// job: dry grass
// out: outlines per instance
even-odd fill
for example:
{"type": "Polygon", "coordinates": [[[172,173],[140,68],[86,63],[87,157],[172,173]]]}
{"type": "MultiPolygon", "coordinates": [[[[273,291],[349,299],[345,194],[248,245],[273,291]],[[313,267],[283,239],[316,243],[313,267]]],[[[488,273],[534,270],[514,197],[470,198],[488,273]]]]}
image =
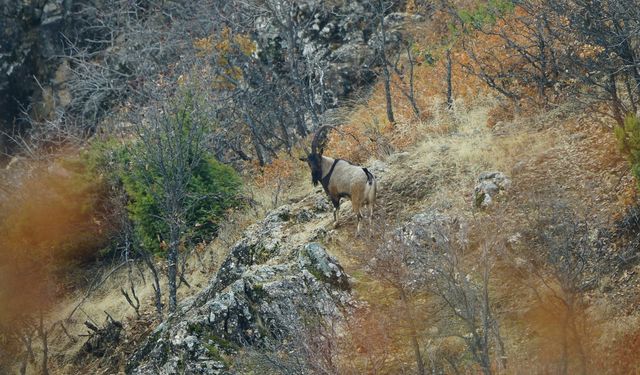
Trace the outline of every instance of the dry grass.
{"type": "MultiPolygon", "coordinates": [[[[373,158],[382,158],[388,165],[388,172],[380,178],[380,206],[378,215],[386,220],[390,230],[417,212],[433,209],[455,217],[479,220],[500,220],[500,236],[507,238],[517,233],[528,223],[519,212],[527,205],[532,194],[554,188],[560,189],[562,197],[577,211],[583,213],[596,225],[605,225],[624,213],[635,188],[624,159],[618,151],[612,132],[598,122],[591,121],[570,105],[552,112],[524,118],[515,116],[509,121],[502,119],[488,126],[492,119],[492,111],[500,103],[489,97],[466,106],[460,100],[452,113],[434,108],[429,119],[412,124],[416,142],[401,149],[409,153],[401,157],[395,154],[385,157],[375,152],[373,158]],[[472,208],[471,196],[476,177],[483,171],[501,170],[513,179],[513,188],[498,203],[501,209],[478,212],[472,208]]],[[[550,297],[531,294],[532,289],[551,292],[543,279],[514,280],[513,258],[496,269],[492,291],[494,302],[498,307],[509,356],[509,373],[554,371],[559,367],[560,328],[562,324],[558,307],[548,302],[550,297]]],[[[581,342],[588,355],[595,356],[604,350],[616,350],[599,367],[612,374],[624,373],[621,369],[637,370],[637,361],[630,359],[620,342],[636,343],[633,333],[638,329],[638,313],[619,320],[611,318],[613,311],[602,308],[617,300],[614,293],[592,293],[587,298],[590,307],[580,315],[581,342]],[[609,360],[623,356],[624,367],[611,368],[609,360]]],[[[355,294],[379,314],[386,316],[397,314],[394,289],[363,273],[362,264],[377,237],[356,238],[352,235],[354,218],[348,209],[339,229],[327,238],[328,246],[356,279],[355,294]]],[[[434,339],[430,331],[439,326],[432,316],[423,313],[419,318],[427,325],[423,334],[425,353],[444,353],[446,340],[434,339]]],[[[392,363],[399,368],[410,359],[410,348],[406,340],[391,340],[383,342],[388,352],[395,353],[392,363]]],[[[402,329],[397,322],[386,325],[391,337],[402,337],[402,329]]],[[[577,348],[569,343],[570,366],[575,366],[577,348]]],[[[437,311],[438,306],[422,301],[422,311],[437,311]]],[[[466,260],[472,264],[478,256],[473,250],[466,260]]]]}

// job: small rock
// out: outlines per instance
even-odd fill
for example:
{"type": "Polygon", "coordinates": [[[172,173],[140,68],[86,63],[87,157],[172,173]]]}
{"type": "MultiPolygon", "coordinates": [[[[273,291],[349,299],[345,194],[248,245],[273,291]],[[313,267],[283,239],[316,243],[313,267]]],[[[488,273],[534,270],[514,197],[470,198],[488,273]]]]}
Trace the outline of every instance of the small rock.
{"type": "Polygon", "coordinates": [[[299,223],[305,223],[310,221],[313,217],[313,215],[309,210],[305,209],[301,209],[296,216],[296,222],[299,223]]]}
{"type": "MultiPolygon", "coordinates": [[[[388,167],[389,168],[387,164],[379,160],[374,160],[367,168],[372,174],[378,178],[383,174],[388,171],[388,167]]],[[[399,160],[406,156],[398,154],[395,155],[397,156],[392,156],[392,158],[396,158],[399,160]]]]}
{"type": "Polygon", "coordinates": [[[348,275],[344,271],[337,261],[337,260],[330,256],[320,244],[316,243],[308,243],[299,254],[298,261],[301,267],[307,269],[317,277],[319,276],[329,283],[338,287],[344,290],[349,290],[350,288],[348,275]]]}
{"type": "Polygon", "coordinates": [[[521,173],[519,172],[523,171],[526,166],[527,165],[525,161],[518,161],[512,168],[511,173],[514,174],[521,173]]]}
{"type": "Polygon", "coordinates": [[[396,235],[404,242],[418,248],[431,246],[432,244],[443,245],[449,240],[447,236],[455,221],[447,216],[437,212],[428,211],[414,215],[408,223],[396,231],[396,235]]]}
{"type": "Polygon", "coordinates": [[[331,210],[331,206],[330,205],[327,197],[326,197],[324,193],[316,195],[316,196],[313,203],[313,209],[317,212],[327,212],[331,210]]]}
{"type": "Polygon", "coordinates": [[[485,208],[491,205],[495,197],[501,193],[501,192],[509,189],[511,185],[511,181],[503,172],[483,172],[478,178],[478,182],[474,189],[473,198],[474,206],[478,208],[485,208]]]}
{"type": "Polygon", "coordinates": [[[283,205],[269,212],[266,216],[264,220],[265,224],[270,224],[284,222],[288,221],[291,217],[291,207],[288,205],[283,205]]]}

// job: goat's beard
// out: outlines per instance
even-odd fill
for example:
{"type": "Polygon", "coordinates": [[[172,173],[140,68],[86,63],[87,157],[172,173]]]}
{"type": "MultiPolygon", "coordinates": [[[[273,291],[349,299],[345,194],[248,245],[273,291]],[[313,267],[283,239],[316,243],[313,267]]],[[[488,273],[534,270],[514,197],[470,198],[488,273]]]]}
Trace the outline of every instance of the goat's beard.
{"type": "Polygon", "coordinates": [[[322,171],[319,169],[315,170],[312,170],[312,184],[315,186],[317,186],[320,181],[321,183],[322,175],[322,171]]]}
{"type": "Polygon", "coordinates": [[[321,183],[322,177],[322,156],[318,154],[314,153],[308,156],[308,164],[311,170],[312,184],[316,187],[320,181],[321,183]]]}

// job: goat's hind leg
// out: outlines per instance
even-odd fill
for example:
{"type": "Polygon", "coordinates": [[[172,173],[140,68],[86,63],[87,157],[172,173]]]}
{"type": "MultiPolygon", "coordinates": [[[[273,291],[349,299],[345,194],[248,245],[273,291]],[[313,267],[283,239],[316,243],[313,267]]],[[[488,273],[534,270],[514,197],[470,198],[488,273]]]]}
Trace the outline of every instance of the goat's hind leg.
{"type": "Polygon", "coordinates": [[[372,226],[372,220],[373,216],[374,204],[371,202],[368,203],[369,213],[369,224],[371,228],[372,226]]]}
{"type": "Polygon", "coordinates": [[[357,219],[357,224],[356,235],[359,235],[360,231],[361,223],[363,216],[361,210],[362,206],[359,205],[357,201],[353,200],[352,201],[352,207],[357,219]]]}

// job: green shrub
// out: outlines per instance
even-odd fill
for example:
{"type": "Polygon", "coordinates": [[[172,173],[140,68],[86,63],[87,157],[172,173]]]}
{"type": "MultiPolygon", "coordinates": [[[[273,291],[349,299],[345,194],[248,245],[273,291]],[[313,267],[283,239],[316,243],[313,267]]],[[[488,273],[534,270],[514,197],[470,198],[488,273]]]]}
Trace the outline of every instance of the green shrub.
{"type": "MultiPolygon", "coordinates": [[[[220,224],[228,209],[238,206],[239,200],[240,179],[233,169],[208,157],[201,160],[193,171],[188,186],[188,192],[186,204],[188,208],[185,223],[186,231],[183,240],[200,241],[216,234],[220,224]]],[[[120,177],[130,200],[128,206],[129,214],[135,226],[136,233],[146,250],[156,253],[162,252],[161,241],[167,238],[168,225],[162,218],[161,203],[157,201],[160,180],[148,184],[147,178],[134,168],[127,168],[122,170],[120,177]]]]}
{"type": "Polygon", "coordinates": [[[638,183],[640,183],[640,120],[635,114],[628,114],[625,119],[623,126],[618,126],[613,128],[621,150],[626,154],[631,166],[632,172],[638,183]]]}
{"type": "MultiPolygon", "coordinates": [[[[142,170],[134,158],[138,144],[134,143],[123,144],[114,140],[93,142],[83,155],[83,160],[89,169],[98,170],[107,183],[114,187],[119,186],[126,192],[128,217],[134,225],[135,234],[145,250],[158,254],[163,254],[161,243],[163,239],[168,240],[166,222],[162,217],[161,207],[158,201],[161,178],[148,170],[142,170]]],[[[241,202],[240,197],[241,180],[234,169],[217,161],[207,154],[193,169],[188,184],[185,225],[186,230],[183,236],[183,241],[201,241],[216,235],[220,224],[226,215],[228,210],[238,206],[241,202]]]]}
{"type": "Polygon", "coordinates": [[[134,128],[135,139],[119,140],[96,140],[85,151],[83,159],[89,168],[97,171],[108,184],[112,186],[115,193],[125,197],[126,213],[132,224],[136,245],[141,244],[146,251],[162,255],[171,243],[186,246],[192,241],[201,241],[217,234],[220,224],[230,209],[238,206],[241,180],[232,168],[215,160],[205,147],[205,140],[211,123],[200,109],[202,99],[191,91],[185,89],[156,111],[151,111],[145,121],[137,122],[134,128]]]}
{"type": "Polygon", "coordinates": [[[481,29],[487,25],[491,26],[495,24],[499,18],[513,11],[515,7],[515,3],[511,0],[489,0],[486,2],[480,2],[471,9],[462,9],[458,10],[458,15],[460,19],[465,25],[469,25],[476,29],[481,29]]]}

